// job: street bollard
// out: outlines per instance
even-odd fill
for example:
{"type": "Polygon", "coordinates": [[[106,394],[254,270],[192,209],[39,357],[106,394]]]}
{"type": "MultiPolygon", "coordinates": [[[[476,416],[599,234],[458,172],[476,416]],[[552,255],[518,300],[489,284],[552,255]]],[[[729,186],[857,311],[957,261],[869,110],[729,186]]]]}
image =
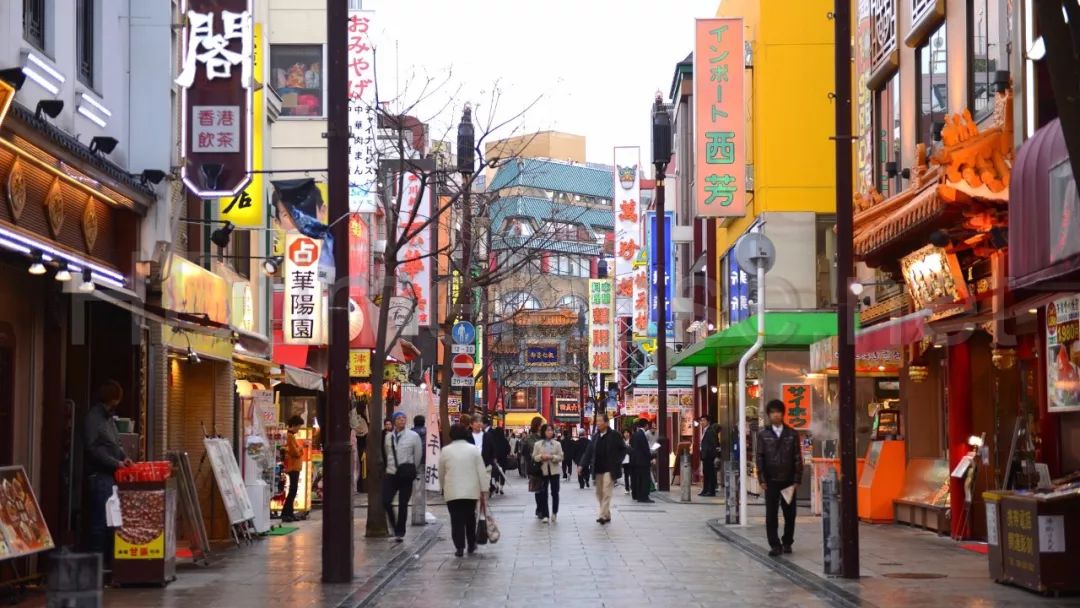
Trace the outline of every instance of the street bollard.
{"type": "Polygon", "coordinates": [[[680,485],[681,491],[681,502],[691,502],[692,478],[691,463],[689,453],[684,451],[681,457],[681,462],[680,473],[681,481],[680,485]]]}
{"type": "Polygon", "coordinates": [[[422,526],[426,525],[426,480],[424,475],[420,475],[414,480],[411,523],[412,526],[422,526]]]}
{"type": "Polygon", "coordinates": [[[739,524],[738,519],[739,507],[738,503],[739,493],[739,487],[738,462],[729,460],[724,463],[725,487],[725,523],[730,525],[739,524]]]}
{"type": "Polygon", "coordinates": [[[51,556],[47,579],[46,608],[99,608],[103,606],[102,593],[103,586],[102,557],[99,553],[78,554],[70,552],[65,548],[51,556]]]}
{"type": "Polygon", "coordinates": [[[840,506],[839,483],[836,471],[831,466],[821,482],[824,567],[825,574],[831,576],[837,576],[841,574],[841,554],[842,546],[840,534],[840,506]]]}

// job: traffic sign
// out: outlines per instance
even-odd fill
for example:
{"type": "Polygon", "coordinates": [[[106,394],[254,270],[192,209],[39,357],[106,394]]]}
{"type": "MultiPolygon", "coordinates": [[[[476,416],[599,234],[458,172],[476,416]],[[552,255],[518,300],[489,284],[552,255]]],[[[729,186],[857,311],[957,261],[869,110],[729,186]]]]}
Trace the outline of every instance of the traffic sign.
{"type": "Polygon", "coordinates": [[[463,377],[466,376],[471,377],[475,366],[475,363],[473,357],[467,354],[459,354],[454,356],[452,362],[452,369],[455,376],[463,377]]]}
{"type": "Polygon", "coordinates": [[[451,385],[453,387],[459,387],[470,388],[474,386],[474,380],[471,376],[465,377],[459,376],[455,376],[450,379],[452,380],[451,385]]]}
{"type": "Polygon", "coordinates": [[[465,354],[474,355],[476,352],[476,344],[451,344],[451,354],[465,354]]]}
{"type": "Polygon", "coordinates": [[[476,340],[476,334],[474,325],[467,321],[460,321],[455,323],[452,329],[452,334],[453,342],[457,344],[474,344],[476,340]]]}

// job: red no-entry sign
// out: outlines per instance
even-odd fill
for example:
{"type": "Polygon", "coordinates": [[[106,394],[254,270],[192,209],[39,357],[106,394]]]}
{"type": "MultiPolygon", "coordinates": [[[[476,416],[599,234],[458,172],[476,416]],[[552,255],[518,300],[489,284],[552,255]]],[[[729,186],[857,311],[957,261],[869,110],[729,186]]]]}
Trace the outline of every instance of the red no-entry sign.
{"type": "Polygon", "coordinates": [[[471,355],[463,354],[457,354],[452,361],[452,368],[454,375],[461,377],[471,376],[473,372],[475,364],[474,359],[471,355]]]}

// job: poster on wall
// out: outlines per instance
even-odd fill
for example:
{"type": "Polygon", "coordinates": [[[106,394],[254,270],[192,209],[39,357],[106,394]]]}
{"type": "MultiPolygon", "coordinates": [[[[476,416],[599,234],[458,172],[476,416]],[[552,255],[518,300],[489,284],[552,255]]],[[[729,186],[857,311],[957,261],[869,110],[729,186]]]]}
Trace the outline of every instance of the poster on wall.
{"type": "Polygon", "coordinates": [[[1071,296],[1053,302],[1046,307],[1046,348],[1048,412],[1053,413],[1080,411],[1080,296],[1071,296]]]}
{"type": "Polygon", "coordinates": [[[784,423],[798,431],[810,431],[812,419],[813,386],[809,384],[781,384],[781,399],[785,405],[784,423]]]}
{"type": "Polygon", "coordinates": [[[745,122],[743,88],[745,68],[744,63],[743,22],[741,18],[710,18],[695,20],[695,50],[693,57],[694,144],[696,152],[694,197],[698,217],[743,217],[746,212],[745,122]]]}
{"type": "Polygon", "coordinates": [[[634,265],[642,248],[639,169],[640,163],[640,147],[614,147],[614,194],[613,201],[615,220],[615,271],[617,316],[631,316],[633,309],[633,282],[634,265]]]}
{"type": "Polygon", "coordinates": [[[23,467],[19,466],[0,467],[0,561],[53,549],[55,545],[23,467]]]}

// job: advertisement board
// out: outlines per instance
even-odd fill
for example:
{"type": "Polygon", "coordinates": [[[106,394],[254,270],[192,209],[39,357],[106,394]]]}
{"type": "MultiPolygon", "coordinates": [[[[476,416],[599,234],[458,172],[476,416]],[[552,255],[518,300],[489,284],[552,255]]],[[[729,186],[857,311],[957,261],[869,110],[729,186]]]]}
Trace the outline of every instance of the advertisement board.
{"type": "Polygon", "coordinates": [[[695,49],[693,56],[695,174],[694,179],[697,217],[741,217],[745,215],[746,199],[745,126],[743,22],[741,18],[710,18],[695,20],[695,49]]]}
{"type": "Polygon", "coordinates": [[[613,328],[614,318],[614,284],[612,279],[589,279],[589,373],[614,373],[614,332],[613,328]]]}
{"type": "Polygon", "coordinates": [[[1046,322],[1047,410],[1052,413],[1080,411],[1080,296],[1071,296],[1054,301],[1046,306],[1046,322]]]}

